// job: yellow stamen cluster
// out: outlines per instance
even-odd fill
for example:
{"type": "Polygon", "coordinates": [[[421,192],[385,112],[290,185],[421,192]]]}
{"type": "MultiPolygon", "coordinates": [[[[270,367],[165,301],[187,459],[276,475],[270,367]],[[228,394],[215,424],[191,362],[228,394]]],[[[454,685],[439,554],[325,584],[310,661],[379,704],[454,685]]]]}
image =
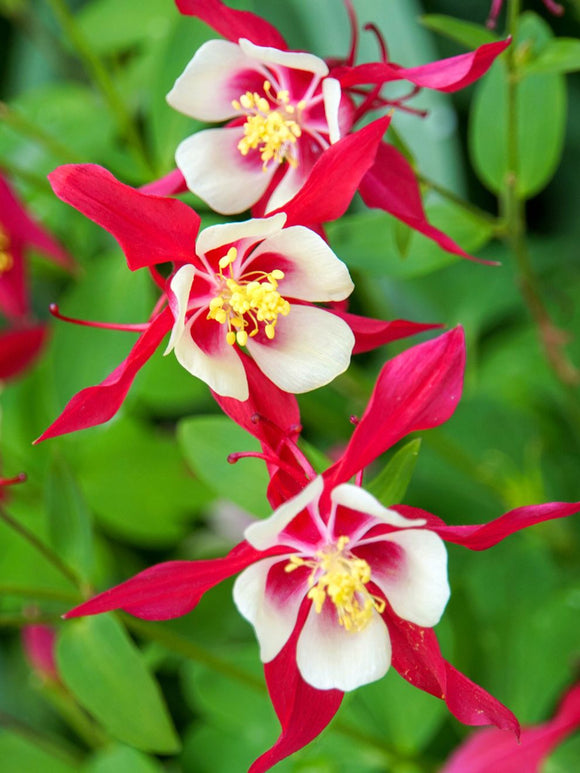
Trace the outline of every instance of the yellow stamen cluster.
{"type": "Polygon", "coordinates": [[[335,605],[339,622],[347,631],[356,632],[363,630],[371,620],[373,609],[380,613],[384,611],[385,601],[369,593],[365,586],[371,579],[370,565],[363,559],[355,557],[345,549],[350,538],[342,535],[335,544],[316,552],[316,560],[305,560],[297,556],[291,556],[284,570],[290,572],[302,565],[313,569],[310,578],[311,588],[306,596],[313,601],[316,612],[320,613],[327,598],[335,605]]]}
{"type": "Polygon", "coordinates": [[[245,157],[252,148],[260,151],[264,171],[266,171],[268,163],[272,159],[279,164],[286,160],[292,166],[296,166],[297,162],[291,151],[291,147],[301,135],[301,129],[296,120],[297,114],[305,105],[299,102],[296,107],[289,104],[289,93],[285,90],[281,90],[274,97],[270,82],[266,80],[263,87],[268,99],[255,92],[247,92],[238,99],[231,102],[234,109],[243,112],[248,116],[243,128],[245,135],[238,144],[238,149],[245,157]]]}
{"type": "Polygon", "coordinates": [[[290,304],[277,292],[278,282],[285,276],[281,270],[276,269],[269,273],[261,272],[251,272],[236,280],[232,274],[231,265],[237,258],[237,248],[231,248],[219,261],[221,284],[220,293],[210,301],[207,319],[214,319],[221,324],[227,324],[226,342],[231,345],[237,343],[241,346],[245,346],[249,337],[254,337],[259,331],[259,324],[264,322],[264,331],[269,340],[275,338],[275,331],[278,315],[287,316],[290,311],[290,304]],[[230,267],[230,277],[225,277],[222,271],[230,267]]]}
{"type": "Polygon", "coordinates": [[[0,227],[0,275],[11,270],[14,264],[14,261],[12,255],[9,250],[9,240],[7,235],[4,230],[0,227]]]}

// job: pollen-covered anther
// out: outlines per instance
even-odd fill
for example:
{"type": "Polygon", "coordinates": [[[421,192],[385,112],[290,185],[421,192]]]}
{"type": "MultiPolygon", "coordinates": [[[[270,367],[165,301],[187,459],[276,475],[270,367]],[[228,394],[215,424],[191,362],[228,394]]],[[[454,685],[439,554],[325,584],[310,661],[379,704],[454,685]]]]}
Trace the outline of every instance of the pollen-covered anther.
{"type": "Polygon", "coordinates": [[[316,612],[320,613],[327,598],[335,605],[339,624],[343,626],[345,630],[354,632],[363,630],[371,621],[374,609],[380,614],[384,611],[386,601],[370,594],[366,587],[371,578],[370,566],[364,559],[358,558],[346,549],[349,538],[342,535],[335,544],[316,552],[314,560],[305,560],[297,556],[292,556],[285,569],[289,572],[303,565],[313,568],[310,577],[311,588],[306,596],[313,601],[316,612]]]}
{"type": "Polygon", "coordinates": [[[255,92],[247,92],[238,99],[231,102],[234,109],[246,114],[247,118],[243,128],[245,136],[239,141],[237,148],[244,157],[253,149],[259,149],[265,172],[269,161],[273,160],[280,165],[285,160],[292,166],[297,166],[297,161],[292,152],[292,147],[301,135],[301,129],[296,120],[296,112],[305,106],[295,106],[289,104],[289,92],[283,89],[274,95],[270,81],[265,80],[263,86],[265,97],[255,92]]]}

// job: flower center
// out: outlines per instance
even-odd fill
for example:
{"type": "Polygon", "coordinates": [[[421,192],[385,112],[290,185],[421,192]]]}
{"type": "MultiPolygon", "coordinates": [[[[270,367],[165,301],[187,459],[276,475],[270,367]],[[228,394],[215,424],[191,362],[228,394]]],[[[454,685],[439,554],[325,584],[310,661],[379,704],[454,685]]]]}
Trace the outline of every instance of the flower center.
{"type": "Polygon", "coordinates": [[[298,162],[292,151],[292,147],[301,135],[301,129],[297,120],[300,112],[305,106],[305,102],[300,102],[295,106],[289,104],[289,92],[282,89],[274,96],[270,82],[266,79],[263,86],[264,92],[267,97],[261,96],[256,92],[247,92],[237,100],[232,100],[232,107],[248,116],[244,125],[244,136],[238,144],[238,150],[245,157],[251,149],[259,149],[263,163],[263,171],[267,170],[268,161],[273,160],[280,165],[285,159],[294,168],[298,162]]]}
{"type": "Polygon", "coordinates": [[[231,345],[237,343],[244,347],[249,337],[254,337],[259,331],[262,322],[267,339],[272,340],[275,336],[275,328],[279,314],[286,317],[290,311],[290,304],[277,292],[278,281],[284,277],[282,270],[276,269],[269,273],[258,271],[247,273],[238,279],[234,279],[231,266],[237,257],[237,249],[233,247],[219,260],[219,294],[212,299],[209,305],[208,319],[215,319],[219,324],[227,324],[226,342],[231,345]],[[230,268],[230,276],[224,276],[223,271],[230,268]]]}
{"type": "Polygon", "coordinates": [[[302,565],[313,569],[309,579],[310,588],[307,597],[313,601],[316,612],[320,613],[327,597],[335,605],[339,623],[348,631],[357,632],[363,630],[371,620],[374,608],[381,614],[385,607],[385,601],[370,594],[366,587],[371,578],[370,566],[365,560],[356,557],[346,549],[349,538],[342,535],[334,545],[327,546],[315,553],[316,560],[305,560],[298,556],[291,556],[284,570],[290,572],[302,565]]]}
{"type": "Polygon", "coordinates": [[[0,225],[0,275],[6,273],[12,269],[14,262],[12,255],[9,250],[9,239],[5,231],[4,231],[0,225]]]}

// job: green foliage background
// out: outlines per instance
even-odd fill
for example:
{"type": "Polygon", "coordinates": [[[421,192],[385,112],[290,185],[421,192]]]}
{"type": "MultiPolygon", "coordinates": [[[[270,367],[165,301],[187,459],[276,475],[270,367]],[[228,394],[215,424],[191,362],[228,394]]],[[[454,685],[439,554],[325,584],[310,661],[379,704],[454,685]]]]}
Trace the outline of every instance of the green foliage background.
{"type": "MultiPolygon", "coordinates": [[[[482,258],[501,261],[497,268],[457,259],[386,215],[354,203],[347,216],[327,228],[333,249],[350,266],[356,285],[353,310],[377,317],[464,325],[469,343],[465,396],[453,419],[392,458],[387,499],[406,491],[404,502],[426,508],[453,524],[486,521],[513,507],[540,501],[580,499],[580,405],[577,386],[563,387],[546,362],[532,317],[522,300],[520,271],[504,239],[496,202],[505,170],[505,62],[499,61],[479,84],[453,97],[423,92],[413,104],[431,111],[428,119],[397,113],[391,138],[402,144],[422,175],[431,220],[482,258]]],[[[242,770],[277,737],[278,726],[264,687],[257,650],[250,628],[233,609],[230,583],[213,590],[190,616],[163,624],[112,616],[62,623],[59,616],[79,599],[76,585],[4,523],[0,523],[0,760],[3,773],[85,771],[89,773],[218,773],[242,770]],[[57,627],[61,686],[42,681],[24,660],[18,628],[36,619],[57,627]]],[[[22,379],[5,384],[0,395],[2,473],[28,472],[28,483],[9,492],[8,511],[60,556],[82,587],[101,590],[158,561],[221,555],[239,538],[248,515],[267,516],[264,465],[253,459],[227,465],[228,452],[253,449],[253,440],[217,412],[206,388],[158,352],[138,377],[118,417],[105,426],[30,447],[76,391],[103,379],[127,353],[133,334],[89,329],[54,321],[49,345],[39,364],[22,379]]],[[[167,106],[165,95],[197,47],[214,34],[197,20],[181,18],[169,0],[90,0],[74,3],[75,34],[58,20],[61,0],[1,0],[0,163],[36,216],[65,243],[82,268],[70,278],[36,255],[31,257],[36,314],[46,320],[48,304],[56,300],[66,315],[115,322],[144,322],[156,297],[147,275],[129,272],[111,237],[53,196],[44,176],[59,164],[80,161],[100,163],[135,186],[172,170],[175,145],[197,127],[167,106]]],[[[549,718],[562,691],[578,677],[579,527],[577,517],[529,529],[481,555],[449,547],[452,599],[438,631],[445,657],[513,709],[524,724],[549,718]]],[[[580,104],[576,72],[580,67],[579,10],[573,2],[557,20],[538,2],[529,4],[517,43],[526,71],[520,94],[521,196],[527,199],[528,246],[551,317],[570,337],[567,355],[580,366],[579,184],[580,104]],[[559,48],[552,36],[568,39],[559,48]]],[[[337,718],[319,740],[276,768],[281,771],[412,773],[436,769],[468,730],[453,720],[442,703],[409,686],[395,673],[348,696],[337,718]]],[[[488,10],[486,1],[355,0],[360,23],[372,20],[385,34],[393,60],[408,66],[459,53],[491,38],[483,26],[488,10]]],[[[407,341],[354,360],[351,370],[328,387],[300,398],[306,441],[327,454],[350,436],[349,415],[361,413],[382,362],[411,343],[407,341]]],[[[340,0],[247,1],[234,4],[270,18],[294,46],[327,57],[348,50],[348,27],[340,0]]],[[[569,740],[550,758],[546,771],[564,773],[578,767],[580,741],[569,740]]],[[[362,34],[361,58],[376,58],[376,41],[362,34]]],[[[218,220],[202,203],[187,195],[207,225],[218,220]]]]}

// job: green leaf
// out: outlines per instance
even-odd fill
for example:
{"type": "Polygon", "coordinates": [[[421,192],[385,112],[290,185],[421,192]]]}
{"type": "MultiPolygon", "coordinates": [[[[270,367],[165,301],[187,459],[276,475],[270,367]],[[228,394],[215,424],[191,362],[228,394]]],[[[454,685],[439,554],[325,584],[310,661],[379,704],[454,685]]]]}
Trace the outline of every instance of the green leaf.
{"type": "Polygon", "coordinates": [[[549,41],[537,57],[530,62],[525,64],[523,68],[525,74],[540,73],[563,73],[574,72],[580,70],[580,40],[572,38],[557,38],[549,41]]]}
{"type": "Polygon", "coordinates": [[[141,750],[159,753],[175,753],[179,748],[179,742],[157,684],[145,666],[139,651],[127,635],[124,629],[113,617],[101,615],[68,622],[62,630],[57,644],[57,659],[60,675],[77,700],[117,739],[141,750]]]}
{"type": "Polygon", "coordinates": [[[79,446],[77,464],[79,481],[98,521],[114,534],[139,545],[171,545],[185,534],[192,519],[209,499],[207,489],[191,475],[185,464],[172,436],[128,417],[122,417],[110,425],[93,431],[90,445],[79,446]]]}
{"type": "Polygon", "coordinates": [[[93,551],[90,513],[71,469],[63,458],[55,455],[48,473],[45,494],[50,540],[57,553],[78,571],[85,579],[90,576],[93,566],[93,551]]]}
{"type": "Polygon", "coordinates": [[[485,44],[501,40],[500,36],[481,25],[461,20],[448,16],[440,14],[430,14],[421,16],[419,20],[421,24],[430,30],[441,34],[450,39],[455,41],[468,48],[473,49],[485,44]]]}
{"type": "Polygon", "coordinates": [[[254,459],[242,459],[235,464],[229,464],[227,460],[229,453],[261,450],[259,442],[228,418],[220,416],[189,417],[178,424],[178,441],[187,460],[202,481],[214,490],[216,494],[237,504],[245,510],[256,515],[265,516],[271,514],[271,509],[266,500],[265,493],[269,481],[265,465],[262,461],[254,459]]]}
{"type": "Polygon", "coordinates": [[[158,761],[133,748],[117,745],[98,752],[83,768],[83,773],[125,773],[162,773],[164,769],[158,761]]]}
{"type": "Polygon", "coordinates": [[[60,758],[56,749],[51,753],[32,741],[6,730],[0,730],[0,755],[3,773],[24,773],[28,771],[41,770],[45,773],[73,773],[78,770],[78,765],[66,762],[64,756],[60,758]]]}
{"type": "MultiPolygon", "coordinates": [[[[400,239],[402,225],[396,219],[384,212],[373,211],[345,216],[338,221],[327,224],[327,231],[332,247],[339,256],[351,269],[358,269],[374,277],[410,278],[425,275],[458,261],[459,257],[442,249],[432,240],[410,229],[406,229],[407,241],[400,239]]],[[[440,200],[426,205],[426,212],[431,223],[454,239],[468,252],[474,253],[481,249],[493,235],[492,225],[454,202],[440,200]]]]}
{"type": "MultiPolygon", "coordinates": [[[[528,198],[542,189],[552,177],[560,160],[564,139],[566,116],[566,95],[564,78],[557,73],[529,74],[518,82],[516,92],[517,137],[518,149],[518,195],[528,198]]],[[[505,58],[499,58],[477,87],[469,128],[469,145],[472,162],[481,181],[495,194],[504,189],[508,172],[508,76],[505,58]]],[[[545,36],[551,34],[546,24],[533,14],[525,14],[522,18],[518,51],[532,51],[536,48],[543,49],[545,36]]]]}
{"type": "Polygon", "coordinates": [[[404,445],[388,462],[382,471],[364,487],[386,507],[402,502],[414,471],[421,445],[421,440],[417,438],[404,445]]]}

